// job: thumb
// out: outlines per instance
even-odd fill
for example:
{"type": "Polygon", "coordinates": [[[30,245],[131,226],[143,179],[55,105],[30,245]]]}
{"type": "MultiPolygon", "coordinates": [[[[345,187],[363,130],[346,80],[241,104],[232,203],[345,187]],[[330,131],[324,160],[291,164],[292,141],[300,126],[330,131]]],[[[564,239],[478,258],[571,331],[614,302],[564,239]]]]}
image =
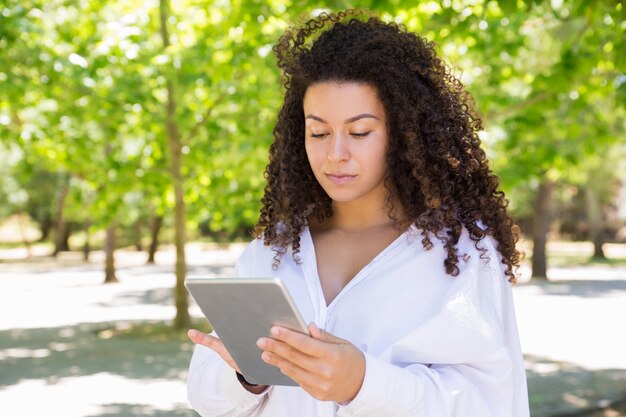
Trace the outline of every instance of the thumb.
{"type": "Polygon", "coordinates": [[[321,341],[330,343],[341,344],[346,343],[345,340],[335,336],[334,335],[319,328],[314,322],[309,325],[309,330],[312,337],[316,339],[321,341]]]}

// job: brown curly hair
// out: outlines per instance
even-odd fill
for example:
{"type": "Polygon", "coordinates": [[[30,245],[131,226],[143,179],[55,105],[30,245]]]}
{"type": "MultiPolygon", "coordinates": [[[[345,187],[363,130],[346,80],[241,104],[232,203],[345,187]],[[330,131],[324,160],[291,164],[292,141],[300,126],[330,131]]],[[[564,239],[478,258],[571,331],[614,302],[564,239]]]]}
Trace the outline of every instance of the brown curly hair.
{"type": "Polygon", "coordinates": [[[304,147],[305,127],[303,99],[309,85],[326,81],[365,83],[375,87],[388,118],[387,173],[385,179],[387,208],[392,219],[394,195],[413,224],[421,231],[423,247],[432,248],[431,235],[442,241],[447,252],[444,264],[446,273],[455,276],[459,274],[457,244],[464,226],[483,257],[487,251],[478,244],[487,234],[494,237],[510,282],[516,282],[515,269],[519,266],[520,254],[515,248],[519,231],[506,211],[508,203],[496,177],[491,170],[477,134],[482,122],[475,112],[472,99],[435,51],[434,43],[408,31],[404,25],[384,22],[370,12],[352,9],[336,13],[323,13],[309,20],[301,28],[288,28],[274,47],[285,90],[284,101],[273,132],[274,140],[269,149],[269,161],[265,173],[266,183],[259,220],[253,233],[276,251],[274,268],[291,245],[294,257],[299,251],[301,232],[309,216],[315,216],[320,222],[332,215],[331,200],[314,177],[304,147]]]}

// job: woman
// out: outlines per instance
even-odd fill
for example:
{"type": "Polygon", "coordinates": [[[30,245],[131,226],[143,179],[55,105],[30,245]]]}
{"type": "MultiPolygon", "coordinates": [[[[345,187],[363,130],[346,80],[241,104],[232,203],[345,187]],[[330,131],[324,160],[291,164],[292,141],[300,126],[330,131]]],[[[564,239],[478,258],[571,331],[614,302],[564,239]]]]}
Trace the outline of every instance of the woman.
{"type": "Polygon", "coordinates": [[[274,132],[266,174],[267,182],[255,239],[244,251],[236,266],[238,276],[276,276],[284,281],[309,325],[310,337],[275,326],[269,336],[258,341],[262,358],[298,382],[299,387],[249,385],[218,338],[191,330],[190,337],[197,345],[191,363],[188,384],[189,400],[201,416],[336,416],[513,417],[528,416],[527,387],[510,291],[521,256],[515,248],[517,236],[496,177],[490,170],[477,135],[481,122],[472,111],[471,100],[434,51],[433,44],[397,25],[350,11],[313,18],[300,29],[289,29],[274,48],[284,77],[285,97],[274,132]]]}

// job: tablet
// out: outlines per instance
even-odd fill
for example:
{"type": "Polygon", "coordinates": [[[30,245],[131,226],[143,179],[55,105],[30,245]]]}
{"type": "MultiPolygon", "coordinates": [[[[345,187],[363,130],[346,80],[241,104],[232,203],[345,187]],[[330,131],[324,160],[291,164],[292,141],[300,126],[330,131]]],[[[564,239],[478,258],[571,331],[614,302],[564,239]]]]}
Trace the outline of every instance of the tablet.
{"type": "Polygon", "coordinates": [[[254,384],[298,386],[292,379],[280,372],[279,368],[265,363],[261,358],[262,350],[257,347],[256,342],[261,337],[269,337],[271,327],[276,324],[308,335],[308,329],[282,281],[277,278],[220,278],[190,277],[184,281],[187,289],[239,367],[246,380],[254,384]]]}

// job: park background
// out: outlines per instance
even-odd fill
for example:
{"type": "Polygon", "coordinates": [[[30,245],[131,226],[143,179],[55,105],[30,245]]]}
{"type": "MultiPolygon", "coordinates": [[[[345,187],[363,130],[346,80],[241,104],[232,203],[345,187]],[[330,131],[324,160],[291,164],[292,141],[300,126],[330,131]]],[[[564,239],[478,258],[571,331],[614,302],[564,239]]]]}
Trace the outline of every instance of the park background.
{"type": "Polygon", "coordinates": [[[192,347],[183,334],[191,322],[205,327],[196,306],[190,303],[182,283],[188,274],[227,275],[256,223],[264,183],[263,172],[283,89],[271,48],[285,28],[325,11],[362,6],[429,39],[475,99],[484,122],[479,136],[510,203],[509,210],[523,232],[519,245],[526,255],[514,293],[528,373],[532,416],[585,415],[621,416],[626,395],[626,336],[620,315],[626,312],[626,8],[622,1],[562,0],[324,1],[184,0],[0,0],[0,413],[4,416],[193,416],[185,401],[184,382],[192,347]]]}

